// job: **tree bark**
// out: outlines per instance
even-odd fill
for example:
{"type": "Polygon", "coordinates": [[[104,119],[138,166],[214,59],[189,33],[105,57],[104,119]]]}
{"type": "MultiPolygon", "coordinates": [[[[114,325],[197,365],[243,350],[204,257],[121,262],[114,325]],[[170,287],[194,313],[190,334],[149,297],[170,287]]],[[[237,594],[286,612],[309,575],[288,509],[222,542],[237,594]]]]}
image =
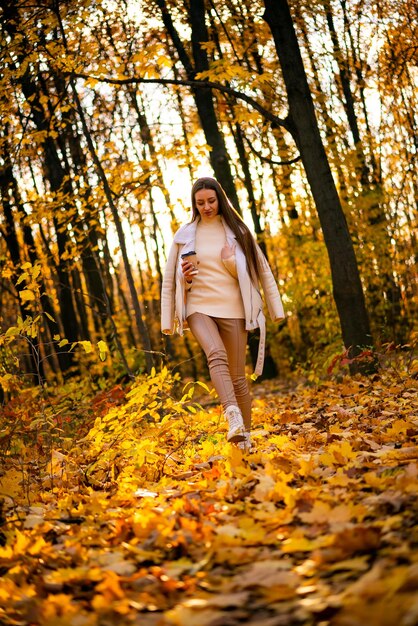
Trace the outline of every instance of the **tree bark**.
{"type": "MultiPolygon", "coordinates": [[[[30,226],[26,222],[27,215],[23,205],[16,180],[14,176],[9,150],[6,143],[6,149],[3,153],[3,166],[0,170],[0,190],[5,220],[5,229],[3,233],[12,261],[16,269],[25,259],[22,255],[18,241],[16,229],[11,206],[14,206],[19,216],[19,221],[22,226],[23,239],[27,248],[27,252],[30,262],[35,265],[37,258],[35,244],[30,226]]],[[[39,282],[40,302],[44,316],[44,320],[52,337],[59,332],[56,320],[57,316],[42,277],[39,282]]],[[[60,370],[65,373],[73,364],[73,354],[64,349],[58,349],[57,354],[60,370]]],[[[35,369],[39,378],[38,382],[46,378],[42,363],[38,360],[35,369]]],[[[20,305],[23,317],[33,314],[29,305],[20,305]]],[[[4,141],[7,142],[8,124],[4,128],[4,141]]],[[[16,286],[18,291],[24,288],[24,284],[16,286]]],[[[32,349],[32,358],[34,353],[32,349]]]]}
{"type": "MultiPolygon", "coordinates": [[[[9,193],[11,185],[10,178],[12,175],[11,165],[6,160],[5,164],[0,168],[0,197],[3,209],[4,223],[4,227],[0,231],[4,238],[16,273],[22,261],[20,257],[20,251],[17,234],[13,217],[13,211],[9,193]]],[[[38,344],[37,346],[33,339],[28,340],[29,350],[27,368],[28,366],[28,372],[33,378],[34,384],[41,384],[45,376],[42,364],[38,357],[38,344]]],[[[30,316],[35,317],[32,310],[32,305],[27,302],[24,302],[18,297],[20,311],[23,319],[30,316]]],[[[24,283],[16,284],[16,290],[18,294],[26,288],[24,283]]],[[[15,273],[14,280],[19,277],[15,273]]]]}
{"type": "Polygon", "coordinates": [[[325,0],[325,10],[327,23],[333,47],[334,54],[334,58],[339,70],[339,78],[343,96],[341,99],[347,118],[353,140],[357,153],[359,174],[362,186],[367,184],[369,171],[367,166],[360,135],[359,127],[355,110],[355,104],[350,82],[350,74],[348,61],[341,49],[334,23],[334,18],[329,0],[325,0]]]}
{"type": "MultiPolygon", "coordinates": [[[[197,110],[206,141],[210,148],[209,159],[217,179],[221,184],[235,208],[240,211],[238,198],[230,166],[228,154],[223,136],[219,128],[214,105],[212,91],[192,88],[197,110]]],[[[167,7],[165,0],[155,0],[162,13],[163,21],[168,33],[172,40],[189,80],[194,80],[197,73],[207,71],[209,67],[206,51],[200,45],[209,40],[205,19],[205,11],[204,0],[192,0],[189,5],[189,16],[192,33],[191,38],[193,59],[194,63],[190,59],[178,35],[167,7]]]]}
{"type": "MultiPolygon", "coordinates": [[[[336,140],[338,132],[335,122],[328,111],[326,102],[327,98],[322,87],[318,68],[315,61],[310,39],[305,20],[300,10],[300,7],[295,7],[295,18],[299,29],[302,35],[303,43],[309,59],[311,78],[316,95],[316,105],[321,116],[325,132],[327,149],[330,156],[331,162],[333,169],[336,173],[338,187],[340,191],[340,197],[344,200],[347,195],[347,187],[345,177],[341,165],[339,157],[339,152],[341,149],[336,140]]],[[[348,149],[348,142],[343,136],[342,140],[348,149]]]]}
{"type": "MultiPolygon", "coordinates": [[[[44,171],[53,192],[62,192],[64,196],[71,192],[54,140],[49,133],[50,129],[50,122],[41,101],[41,97],[48,94],[43,93],[40,86],[30,73],[30,64],[18,80],[23,94],[26,99],[34,123],[37,129],[46,133],[47,135],[42,146],[44,171]]],[[[71,295],[71,289],[67,263],[61,258],[66,249],[67,235],[55,219],[54,221],[59,259],[57,267],[58,283],[57,293],[59,302],[62,322],[65,331],[65,335],[69,342],[76,341],[78,337],[77,321],[74,306],[71,295]]],[[[15,39],[20,18],[17,5],[9,1],[3,4],[3,26],[11,38],[15,39]]],[[[60,359],[60,365],[65,367],[65,371],[74,364],[74,354],[69,351],[70,344],[62,349],[67,353],[65,359],[60,359]]],[[[28,43],[24,40],[21,46],[18,56],[18,62],[24,64],[27,54],[24,45],[28,43]]]]}
{"type": "MultiPolygon", "coordinates": [[[[294,139],[299,149],[308,180],[317,209],[330,262],[334,298],[340,319],[343,341],[351,357],[358,355],[364,346],[370,346],[372,342],[369,321],[356,259],[351,238],[316,120],[314,106],[288,4],[286,0],[264,0],[265,10],[263,17],[269,26],[273,36],[287,92],[289,111],[288,118],[294,139]]],[[[360,362],[352,362],[351,371],[362,371],[365,366],[360,362]]]]}
{"type": "Polygon", "coordinates": [[[122,223],[113,199],[112,194],[105,172],[99,159],[91,136],[86,121],[79,97],[76,88],[73,78],[71,84],[77,110],[80,117],[83,129],[89,150],[97,171],[98,175],[102,182],[105,194],[115,225],[122,256],[125,271],[135,315],[136,324],[140,335],[145,355],[146,368],[149,373],[154,365],[154,361],[151,344],[148,331],[143,319],[143,315],[134,282],[132,271],[130,264],[122,223]]]}
{"type": "MultiPolygon", "coordinates": [[[[140,335],[145,356],[146,368],[149,373],[154,365],[154,358],[148,330],[144,322],[141,306],[138,297],[130,264],[122,222],[113,199],[112,192],[107,177],[97,153],[91,134],[89,130],[83,108],[79,97],[74,78],[70,76],[70,83],[74,99],[75,107],[79,116],[89,152],[92,158],[98,176],[102,183],[105,196],[112,215],[116,230],[131,298],[134,310],[136,324],[140,335]]],[[[59,11],[58,2],[55,7],[56,16],[58,20],[64,47],[67,49],[67,42],[64,28],[59,11]]]]}

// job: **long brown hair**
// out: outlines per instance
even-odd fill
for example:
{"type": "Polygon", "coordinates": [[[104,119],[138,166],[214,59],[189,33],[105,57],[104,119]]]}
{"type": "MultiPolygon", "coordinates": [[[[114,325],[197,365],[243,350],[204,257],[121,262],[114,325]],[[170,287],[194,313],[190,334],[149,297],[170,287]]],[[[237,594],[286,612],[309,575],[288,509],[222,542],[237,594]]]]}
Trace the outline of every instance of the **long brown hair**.
{"type": "Polygon", "coordinates": [[[203,189],[207,189],[214,190],[217,196],[218,202],[218,213],[233,232],[246,257],[248,271],[253,282],[257,284],[260,279],[260,263],[254,238],[244,221],[229,200],[224,190],[220,184],[216,179],[208,177],[203,177],[196,180],[192,187],[191,195],[193,216],[192,222],[200,217],[196,204],[195,196],[197,192],[203,189]]]}

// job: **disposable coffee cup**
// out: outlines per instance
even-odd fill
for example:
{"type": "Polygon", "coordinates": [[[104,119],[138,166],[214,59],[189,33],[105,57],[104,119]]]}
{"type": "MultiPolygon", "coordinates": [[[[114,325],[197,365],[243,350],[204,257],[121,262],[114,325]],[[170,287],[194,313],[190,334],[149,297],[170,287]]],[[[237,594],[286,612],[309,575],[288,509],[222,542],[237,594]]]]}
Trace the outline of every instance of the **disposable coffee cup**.
{"type": "Polygon", "coordinates": [[[182,254],[181,256],[182,260],[186,260],[190,262],[196,267],[197,263],[196,252],[192,250],[182,254]]]}
{"type": "Polygon", "coordinates": [[[185,253],[181,254],[181,259],[189,261],[194,267],[192,274],[196,274],[198,273],[197,266],[197,259],[196,252],[192,250],[185,253]]]}

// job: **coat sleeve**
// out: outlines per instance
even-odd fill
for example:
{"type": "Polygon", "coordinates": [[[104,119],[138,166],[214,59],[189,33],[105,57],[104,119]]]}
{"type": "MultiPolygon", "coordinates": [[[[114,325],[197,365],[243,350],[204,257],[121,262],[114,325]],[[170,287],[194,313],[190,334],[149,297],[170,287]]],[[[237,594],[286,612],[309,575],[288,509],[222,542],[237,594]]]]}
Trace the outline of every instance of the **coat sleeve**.
{"type": "Polygon", "coordinates": [[[274,277],[270,267],[266,258],[259,247],[257,246],[259,258],[261,284],[268,309],[272,321],[279,321],[285,318],[284,310],[280,294],[274,277]]]}
{"type": "Polygon", "coordinates": [[[175,243],[173,243],[170,249],[164,274],[163,279],[161,295],[161,329],[163,334],[173,334],[175,330],[175,296],[176,274],[176,270],[179,246],[175,243]]]}

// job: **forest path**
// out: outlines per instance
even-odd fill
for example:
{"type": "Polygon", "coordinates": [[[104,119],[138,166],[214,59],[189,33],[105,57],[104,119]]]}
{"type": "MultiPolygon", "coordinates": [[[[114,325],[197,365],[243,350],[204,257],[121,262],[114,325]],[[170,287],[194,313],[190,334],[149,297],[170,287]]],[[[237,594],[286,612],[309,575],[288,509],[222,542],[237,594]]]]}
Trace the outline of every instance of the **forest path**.
{"type": "MultiPolygon", "coordinates": [[[[339,626],[412,626],[418,623],[418,499],[418,392],[415,378],[390,371],[371,379],[353,378],[290,387],[277,380],[254,385],[253,451],[246,455],[225,441],[225,429],[219,406],[196,409],[191,398],[187,412],[173,400],[158,375],[136,386],[125,396],[119,387],[94,399],[89,432],[67,449],[52,449],[52,463],[32,480],[29,494],[14,492],[14,500],[4,496],[0,556],[0,623],[79,626],[135,625],[148,626],[233,626],[245,623],[260,626],[322,625],[339,626]]],[[[2,477],[2,492],[12,480],[10,468],[2,477]]]]}

